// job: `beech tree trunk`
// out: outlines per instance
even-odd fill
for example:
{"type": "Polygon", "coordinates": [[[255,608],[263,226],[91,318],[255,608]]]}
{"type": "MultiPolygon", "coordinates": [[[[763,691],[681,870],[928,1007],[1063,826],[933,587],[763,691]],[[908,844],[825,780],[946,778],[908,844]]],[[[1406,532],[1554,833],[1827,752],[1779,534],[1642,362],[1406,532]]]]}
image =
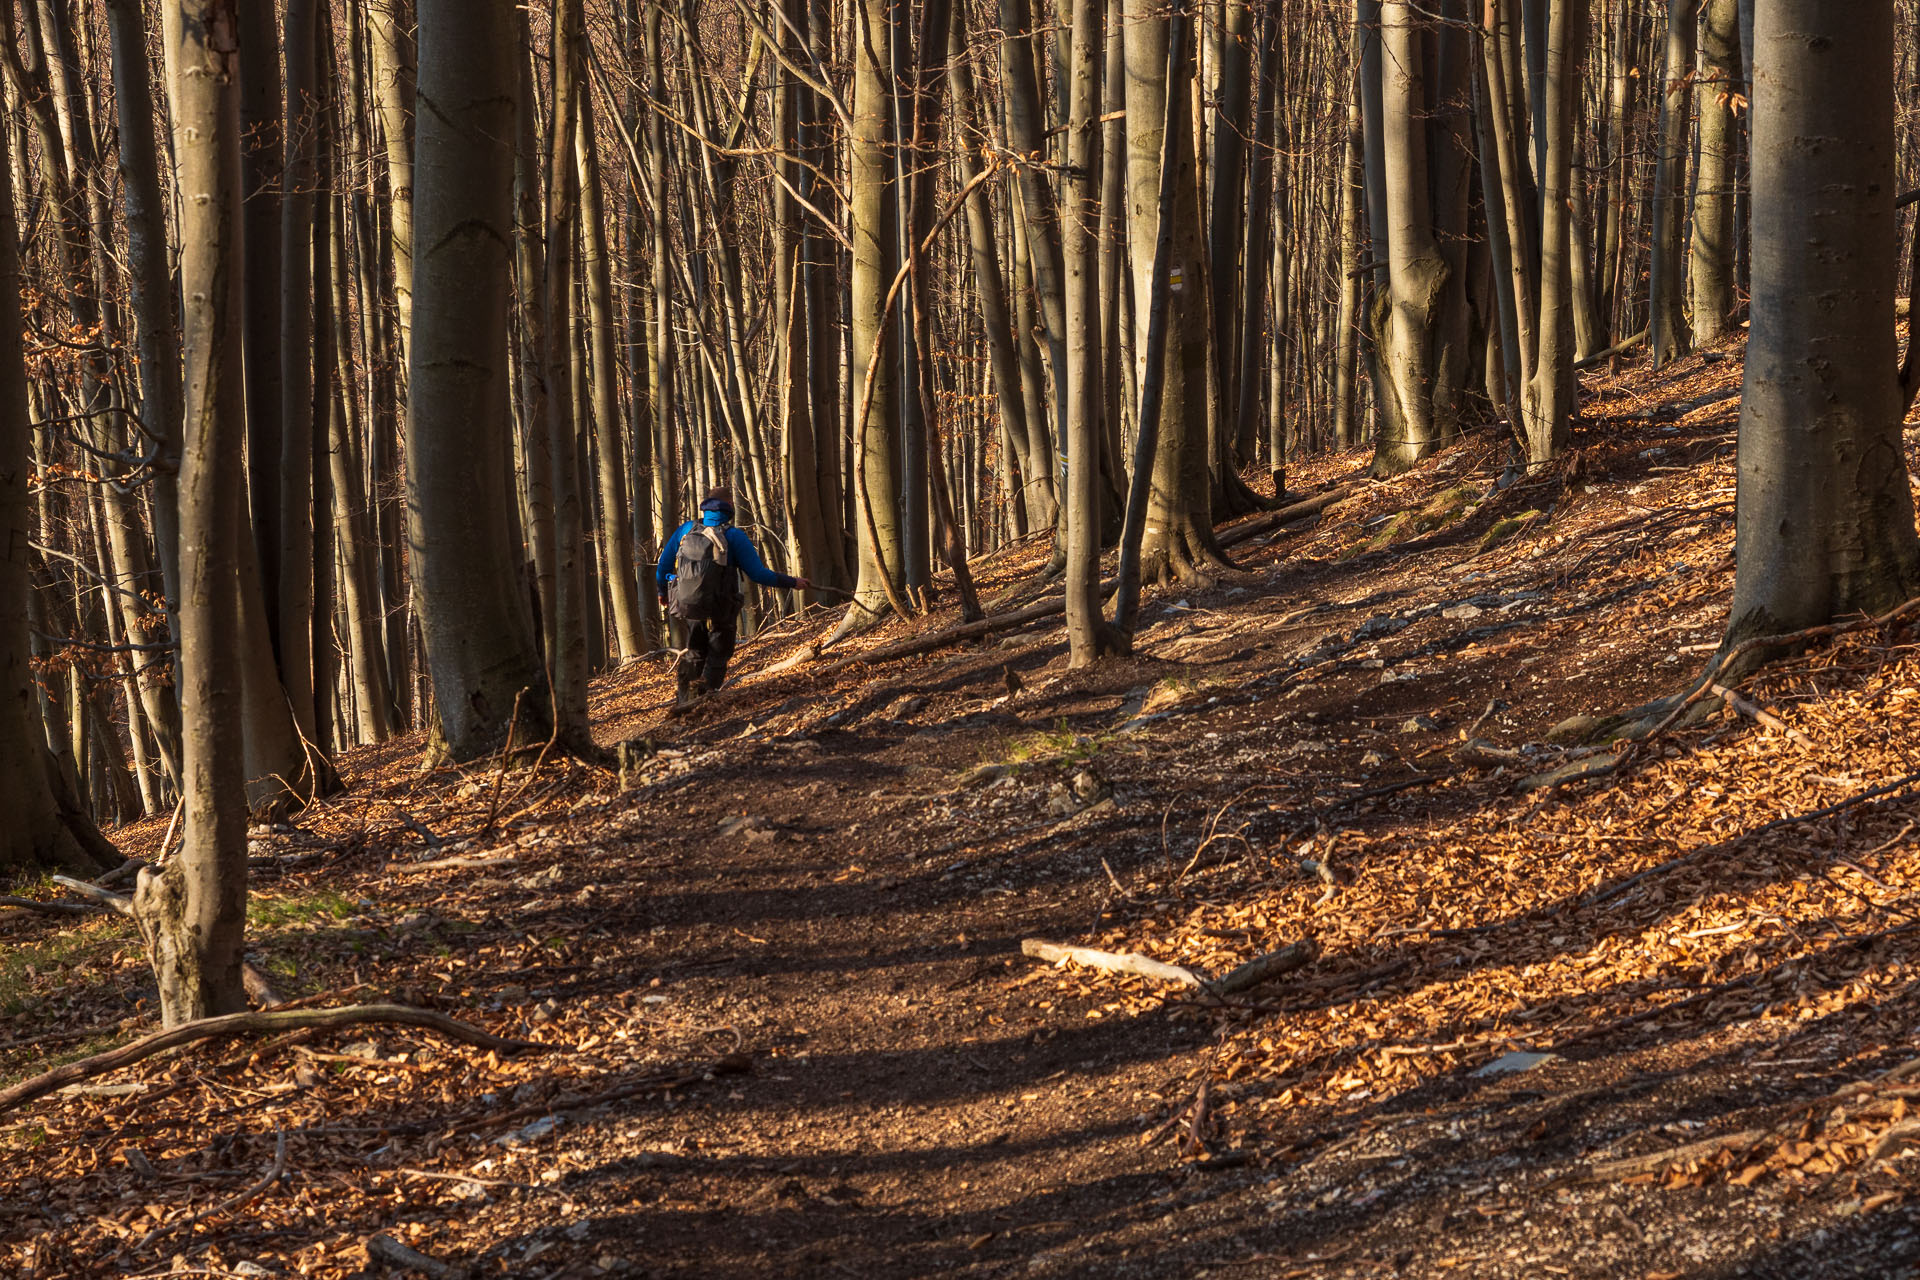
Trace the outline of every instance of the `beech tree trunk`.
{"type": "Polygon", "coordinates": [[[1825,0],[1759,0],[1756,6],[1752,133],[1753,291],[1739,433],[1735,590],[1725,643],[1807,627],[1855,612],[1875,613],[1920,590],[1920,552],[1902,447],[1903,389],[1897,367],[1892,315],[1897,274],[1892,59],[1895,31],[1892,0],[1835,5],[1825,0]]]}
{"type": "Polygon", "coordinates": [[[238,549],[247,405],[242,380],[240,75],[242,39],[262,39],[259,27],[243,36],[234,0],[167,0],[163,7],[181,221],[182,336],[185,365],[185,446],[181,484],[182,583],[180,679],[184,730],[184,841],[166,871],[142,870],[135,892],[136,915],[155,967],[164,1026],[244,1009],[241,967],[247,889],[245,777],[242,759],[242,713],[234,620],[238,613],[238,549]]]}
{"type": "Polygon", "coordinates": [[[1652,192],[1652,237],[1649,288],[1649,351],[1657,369],[1692,350],[1692,335],[1685,310],[1687,218],[1685,178],[1691,117],[1688,78],[1693,68],[1699,0],[1669,0],[1658,148],[1652,192]]]}
{"type": "Polygon", "coordinates": [[[508,343],[517,71],[515,10],[512,0],[422,0],[416,217],[422,252],[417,263],[407,460],[411,564],[433,690],[435,719],[430,755],[466,761],[501,748],[520,697],[520,727],[529,741],[544,738],[552,722],[546,677],[540,661],[513,528],[508,343]]]}
{"type": "Polygon", "coordinates": [[[1736,309],[1734,233],[1735,176],[1740,125],[1735,113],[1735,95],[1743,91],[1738,19],[1738,0],[1706,0],[1695,87],[1699,136],[1689,268],[1693,338],[1700,346],[1711,344],[1727,330],[1736,309]]]}

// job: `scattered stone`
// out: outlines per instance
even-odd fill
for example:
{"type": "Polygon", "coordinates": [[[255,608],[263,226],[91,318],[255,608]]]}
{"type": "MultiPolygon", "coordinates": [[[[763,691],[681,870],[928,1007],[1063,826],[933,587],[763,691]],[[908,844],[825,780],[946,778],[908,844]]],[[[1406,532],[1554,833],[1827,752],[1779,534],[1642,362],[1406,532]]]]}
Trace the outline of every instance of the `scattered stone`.
{"type": "Polygon", "coordinates": [[[728,839],[745,834],[750,842],[756,842],[756,833],[769,833],[759,837],[759,840],[771,839],[772,824],[765,817],[756,815],[735,815],[722,820],[718,827],[718,836],[723,839],[728,839]]]}
{"type": "Polygon", "coordinates": [[[1404,734],[1411,734],[1419,732],[1433,731],[1440,728],[1439,724],[1432,716],[1421,714],[1404,721],[1400,727],[1400,731],[1404,734]]]}
{"type": "Polygon", "coordinates": [[[494,1145],[510,1149],[522,1146],[534,1142],[551,1134],[565,1122],[564,1117],[556,1115],[549,1115],[536,1120],[522,1128],[495,1139],[494,1145]]]}
{"type": "Polygon", "coordinates": [[[882,713],[881,718],[895,721],[908,719],[926,708],[929,700],[925,697],[917,695],[905,695],[892,702],[882,713]]]}
{"type": "Polygon", "coordinates": [[[1387,762],[1387,757],[1377,750],[1373,750],[1366,753],[1361,760],[1361,766],[1368,768],[1376,768],[1384,766],[1387,762]]]}
{"type": "Polygon", "coordinates": [[[1351,638],[1356,643],[1367,640],[1392,635],[1411,625],[1412,618],[1384,615],[1378,615],[1363,622],[1354,632],[1351,638]]]}
{"type": "Polygon", "coordinates": [[[1514,1051],[1486,1063],[1469,1073],[1473,1077],[1491,1077],[1529,1071],[1559,1059],[1559,1055],[1550,1053],[1514,1051]]]}
{"type": "Polygon", "coordinates": [[[1485,611],[1480,607],[1471,603],[1463,603],[1443,610],[1442,615],[1445,619],[1460,621],[1476,619],[1482,616],[1485,611]]]}

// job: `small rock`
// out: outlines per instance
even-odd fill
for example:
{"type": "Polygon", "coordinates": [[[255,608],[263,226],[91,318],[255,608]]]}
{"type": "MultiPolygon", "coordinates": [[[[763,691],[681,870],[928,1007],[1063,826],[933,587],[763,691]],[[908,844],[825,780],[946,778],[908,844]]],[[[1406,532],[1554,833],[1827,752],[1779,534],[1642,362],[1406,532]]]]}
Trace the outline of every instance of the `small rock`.
{"type": "Polygon", "coordinates": [[[536,1120],[524,1127],[495,1139],[495,1145],[511,1149],[531,1143],[551,1134],[564,1122],[564,1117],[549,1115],[536,1120]]]}
{"type": "Polygon", "coordinates": [[[1400,731],[1405,734],[1436,730],[1440,727],[1437,721],[1430,716],[1423,714],[1412,717],[1401,724],[1400,731]]]}
{"type": "Polygon", "coordinates": [[[746,833],[770,831],[771,823],[765,817],[754,815],[736,815],[723,820],[718,826],[718,834],[722,839],[730,838],[746,833]]]}
{"type": "Polygon", "coordinates": [[[1083,768],[1076,773],[1071,780],[1071,785],[1074,796],[1083,805],[1091,805],[1112,795],[1112,785],[1091,768],[1083,768]]]}
{"type": "Polygon", "coordinates": [[[592,1225],[590,1220],[583,1219],[569,1225],[562,1233],[568,1240],[575,1242],[585,1241],[591,1233],[592,1225]]]}
{"type": "Polygon", "coordinates": [[[1369,768],[1376,768],[1387,764],[1387,759],[1380,751],[1368,751],[1361,759],[1361,766],[1369,768]]]}
{"type": "Polygon", "coordinates": [[[1484,611],[1481,607],[1470,603],[1464,603],[1442,610],[1442,617],[1452,620],[1469,620],[1477,618],[1483,615],[1484,611]]]}
{"type": "Polygon", "coordinates": [[[1475,1077],[1488,1077],[1529,1071],[1543,1065],[1558,1060],[1558,1054],[1516,1051],[1504,1055],[1480,1066],[1469,1074],[1475,1077]]]}
{"type": "Polygon", "coordinates": [[[927,697],[915,695],[906,695],[897,699],[883,711],[882,718],[889,720],[904,720],[924,710],[928,704],[927,697]]]}
{"type": "Polygon", "coordinates": [[[1382,615],[1365,620],[1354,632],[1352,638],[1356,642],[1394,634],[1410,626],[1413,619],[1382,615]]]}
{"type": "Polygon", "coordinates": [[[1046,808],[1049,816],[1063,818],[1071,816],[1080,807],[1067,787],[1064,783],[1057,783],[1050,789],[1046,808]]]}
{"type": "Polygon", "coordinates": [[[268,1276],[276,1274],[269,1269],[251,1260],[244,1260],[235,1264],[232,1268],[232,1275],[253,1277],[258,1276],[268,1276]]]}

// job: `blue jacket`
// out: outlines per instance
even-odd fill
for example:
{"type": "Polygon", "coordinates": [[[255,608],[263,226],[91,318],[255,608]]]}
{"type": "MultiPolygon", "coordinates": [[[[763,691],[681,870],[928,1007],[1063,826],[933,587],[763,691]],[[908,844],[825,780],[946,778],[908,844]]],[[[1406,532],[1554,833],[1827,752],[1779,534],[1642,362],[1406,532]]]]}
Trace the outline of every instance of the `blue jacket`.
{"type": "MultiPolygon", "coordinates": [[[[798,579],[775,572],[768,568],[746,534],[730,524],[725,530],[729,563],[756,584],[767,587],[792,589],[798,585],[798,579]]],[[[672,533],[663,546],[656,570],[657,595],[665,598],[674,577],[678,551],[683,537],[695,527],[695,520],[688,520],[672,533]]]]}

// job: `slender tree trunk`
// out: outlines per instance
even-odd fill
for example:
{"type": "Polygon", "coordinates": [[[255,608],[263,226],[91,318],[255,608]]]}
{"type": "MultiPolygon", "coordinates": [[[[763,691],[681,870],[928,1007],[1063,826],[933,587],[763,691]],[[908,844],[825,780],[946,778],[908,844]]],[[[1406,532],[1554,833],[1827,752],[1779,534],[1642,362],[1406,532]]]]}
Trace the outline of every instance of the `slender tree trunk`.
{"type": "Polygon", "coordinates": [[[1699,0],[1669,0],[1658,150],[1652,194],[1653,209],[1648,344],[1656,369],[1692,350],[1692,336],[1685,311],[1686,188],[1685,177],[1692,101],[1688,81],[1693,68],[1699,0]]]}
{"type": "Polygon", "coordinates": [[[414,203],[415,91],[416,67],[415,0],[367,0],[374,67],[374,90],[384,141],[397,341],[396,357],[404,370],[411,348],[415,259],[414,203]]]}
{"type": "Polygon", "coordinates": [[[895,596],[904,583],[900,518],[898,438],[891,426],[899,420],[898,334],[887,322],[886,297],[898,266],[894,225],[898,195],[886,142],[894,110],[884,63],[897,0],[858,0],[853,17],[856,30],[850,189],[853,224],[852,306],[850,334],[854,372],[855,519],[861,553],[855,599],[842,630],[878,616],[882,603],[895,596]]]}
{"type": "Polygon", "coordinates": [[[592,393],[601,516],[600,538],[608,588],[611,619],[621,662],[635,661],[655,646],[639,602],[639,579],[627,487],[626,447],[615,346],[617,321],[612,288],[612,260],[589,86],[582,84],[579,99],[579,119],[573,134],[578,158],[587,312],[592,351],[592,393]]]}
{"type": "Polygon", "coordinates": [[[1086,666],[1115,649],[1117,637],[1105,623],[1100,588],[1100,504],[1098,459],[1101,447],[1103,386],[1100,343],[1099,255],[1093,232],[1098,223],[1098,157],[1102,39],[1101,6],[1096,0],[1074,0],[1070,62],[1071,88],[1067,154],[1069,174],[1063,231],[1065,270],[1068,452],[1065,605],[1071,667],[1086,666]]]}
{"type": "Polygon", "coordinates": [[[163,1022],[168,1026],[245,1007],[240,974],[247,888],[245,777],[242,764],[242,710],[232,669],[244,658],[234,647],[242,453],[247,409],[242,383],[240,76],[242,35],[235,0],[165,0],[163,12],[182,215],[180,230],[186,430],[181,487],[182,576],[180,681],[182,693],[185,757],[183,846],[164,872],[142,870],[135,896],[136,912],[156,971],[163,1022]]]}
{"type": "Polygon", "coordinates": [[[1695,87],[1699,126],[1699,142],[1689,267],[1693,340],[1703,346],[1711,344],[1727,330],[1736,310],[1734,232],[1735,174],[1739,148],[1734,96],[1743,90],[1738,23],[1738,0],[1706,0],[1695,87]]]}

